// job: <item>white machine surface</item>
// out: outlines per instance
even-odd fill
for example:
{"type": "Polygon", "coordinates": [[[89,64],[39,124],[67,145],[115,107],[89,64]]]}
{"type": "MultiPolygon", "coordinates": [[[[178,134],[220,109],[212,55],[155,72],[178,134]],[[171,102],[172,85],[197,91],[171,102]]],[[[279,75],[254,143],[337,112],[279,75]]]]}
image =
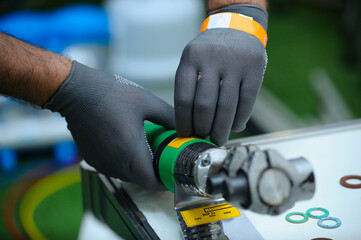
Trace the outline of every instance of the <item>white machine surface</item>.
{"type": "MultiPolygon", "coordinates": [[[[361,175],[361,120],[354,121],[319,127],[287,131],[233,140],[228,143],[255,144],[262,149],[272,148],[279,151],[285,158],[290,159],[302,156],[306,158],[312,163],[316,180],[316,191],[312,200],[299,202],[291,209],[277,216],[260,215],[249,211],[244,211],[251,223],[245,218],[244,224],[238,227],[239,231],[249,236],[243,239],[252,239],[247,232],[255,231],[254,226],[265,240],[302,239],[322,238],[356,240],[361,239],[361,189],[352,189],[341,186],[339,182],[341,177],[348,175],[361,175]],[[305,213],[309,208],[318,207],[326,208],[330,212],[329,216],[336,217],[342,221],[342,225],[334,229],[325,229],[317,226],[317,219],[310,218],[306,223],[295,224],[286,221],[285,216],[291,212],[301,212],[305,213]]],[[[130,184],[127,189],[133,200],[147,218],[149,222],[161,239],[182,239],[179,224],[173,206],[173,195],[169,192],[158,193],[146,192],[130,184]]],[[[351,179],[348,183],[356,184],[361,183],[351,179]]],[[[324,222],[329,225],[335,222],[324,222]]]]}

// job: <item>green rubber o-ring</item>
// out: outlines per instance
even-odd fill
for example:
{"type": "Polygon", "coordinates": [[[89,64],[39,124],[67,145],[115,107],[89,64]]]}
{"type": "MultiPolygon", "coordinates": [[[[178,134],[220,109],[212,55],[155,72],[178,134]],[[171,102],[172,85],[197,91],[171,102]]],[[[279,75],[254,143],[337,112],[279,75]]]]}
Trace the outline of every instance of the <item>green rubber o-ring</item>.
{"type": "Polygon", "coordinates": [[[286,220],[291,223],[302,223],[307,221],[309,217],[305,213],[299,212],[292,212],[286,215],[286,220]],[[304,217],[303,219],[299,220],[292,220],[290,217],[294,215],[299,215],[304,217]]]}
{"type": "Polygon", "coordinates": [[[327,217],[329,215],[329,211],[327,209],[318,207],[313,207],[315,208],[311,208],[306,211],[308,212],[306,212],[309,217],[314,218],[320,218],[327,217]],[[316,211],[314,210],[319,210],[324,212],[324,214],[323,215],[319,215],[319,216],[311,214],[312,211],[316,211]]]}

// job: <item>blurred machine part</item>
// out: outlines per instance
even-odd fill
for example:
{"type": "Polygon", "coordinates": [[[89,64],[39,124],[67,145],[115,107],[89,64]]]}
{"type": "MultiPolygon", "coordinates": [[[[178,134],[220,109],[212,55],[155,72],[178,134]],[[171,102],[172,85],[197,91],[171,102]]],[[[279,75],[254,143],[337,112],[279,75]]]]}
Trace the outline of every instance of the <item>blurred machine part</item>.
{"type": "Polygon", "coordinates": [[[80,43],[78,44],[73,44],[65,48],[62,52],[63,55],[69,58],[77,61],[83,64],[88,66],[99,70],[103,70],[106,68],[106,64],[108,55],[108,45],[99,44],[93,43],[80,43]]]}
{"type": "Polygon", "coordinates": [[[73,44],[99,44],[104,45],[108,44],[109,38],[108,18],[103,8],[95,5],[87,4],[76,4],[49,11],[39,11],[25,10],[13,12],[0,17],[0,31],[10,34],[20,39],[53,52],[60,53],[67,47],[73,44]]]}
{"type": "Polygon", "coordinates": [[[50,146],[62,141],[72,141],[71,135],[66,126],[66,121],[59,114],[55,114],[47,110],[42,110],[26,103],[20,103],[16,99],[0,96],[0,149],[7,148],[15,149],[34,148],[42,146],[50,146]]]}
{"type": "Polygon", "coordinates": [[[322,123],[340,122],[353,119],[354,117],[351,110],[350,110],[342,96],[338,90],[335,86],[330,76],[325,70],[321,68],[317,68],[310,72],[310,83],[314,90],[319,100],[318,112],[322,123]]]}
{"type": "Polygon", "coordinates": [[[325,69],[319,67],[312,70],[309,75],[309,79],[310,85],[317,97],[317,116],[299,116],[283,102],[273,93],[263,86],[257,99],[251,118],[252,123],[255,124],[260,131],[265,133],[305,127],[310,126],[314,126],[331,123],[346,121],[354,119],[354,115],[340,92],[335,85],[333,79],[325,69]]]}
{"type": "Polygon", "coordinates": [[[106,71],[117,74],[136,82],[171,103],[173,102],[173,85],[175,73],[183,50],[187,43],[191,40],[199,33],[201,24],[204,18],[205,11],[203,1],[185,0],[124,0],[120,1],[116,0],[107,0],[105,6],[109,17],[110,31],[109,57],[106,71]]]}

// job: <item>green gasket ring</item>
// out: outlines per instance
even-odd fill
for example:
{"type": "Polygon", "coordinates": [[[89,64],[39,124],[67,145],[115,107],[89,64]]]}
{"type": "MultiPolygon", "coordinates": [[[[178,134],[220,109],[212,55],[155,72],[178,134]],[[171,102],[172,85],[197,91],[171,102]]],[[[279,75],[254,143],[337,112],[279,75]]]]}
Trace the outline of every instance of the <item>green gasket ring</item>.
{"type": "Polygon", "coordinates": [[[305,213],[299,212],[292,212],[288,214],[287,213],[286,217],[285,217],[288,222],[293,223],[302,223],[307,221],[309,217],[305,213]],[[294,215],[299,215],[304,217],[304,219],[298,220],[293,220],[289,218],[294,215]]]}
{"type": "Polygon", "coordinates": [[[321,218],[326,217],[329,215],[329,211],[327,209],[318,207],[313,207],[315,208],[311,208],[306,211],[308,212],[306,212],[309,217],[313,218],[317,218],[317,219],[321,218]],[[319,210],[324,212],[324,214],[323,215],[319,215],[319,216],[311,214],[312,211],[316,211],[314,210],[319,210]]]}

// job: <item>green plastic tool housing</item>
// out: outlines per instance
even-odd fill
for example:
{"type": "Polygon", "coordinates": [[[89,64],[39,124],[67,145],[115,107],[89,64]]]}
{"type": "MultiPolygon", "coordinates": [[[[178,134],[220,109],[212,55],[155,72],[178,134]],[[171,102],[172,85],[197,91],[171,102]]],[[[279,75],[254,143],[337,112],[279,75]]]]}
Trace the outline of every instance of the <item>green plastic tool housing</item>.
{"type": "Polygon", "coordinates": [[[174,186],[175,182],[174,171],[176,162],[179,155],[186,147],[192,144],[202,142],[214,145],[213,143],[207,140],[202,139],[198,138],[180,138],[178,137],[169,142],[166,146],[162,146],[163,141],[164,141],[173,135],[176,134],[176,130],[167,130],[163,127],[158,125],[149,123],[145,123],[145,130],[148,142],[153,152],[156,153],[159,147],[165,147],[160,154],[159,159],[158,169],[154,171],[158,171],[161,180],[164,185],[169,191],[174,192],[174,186]]]}

